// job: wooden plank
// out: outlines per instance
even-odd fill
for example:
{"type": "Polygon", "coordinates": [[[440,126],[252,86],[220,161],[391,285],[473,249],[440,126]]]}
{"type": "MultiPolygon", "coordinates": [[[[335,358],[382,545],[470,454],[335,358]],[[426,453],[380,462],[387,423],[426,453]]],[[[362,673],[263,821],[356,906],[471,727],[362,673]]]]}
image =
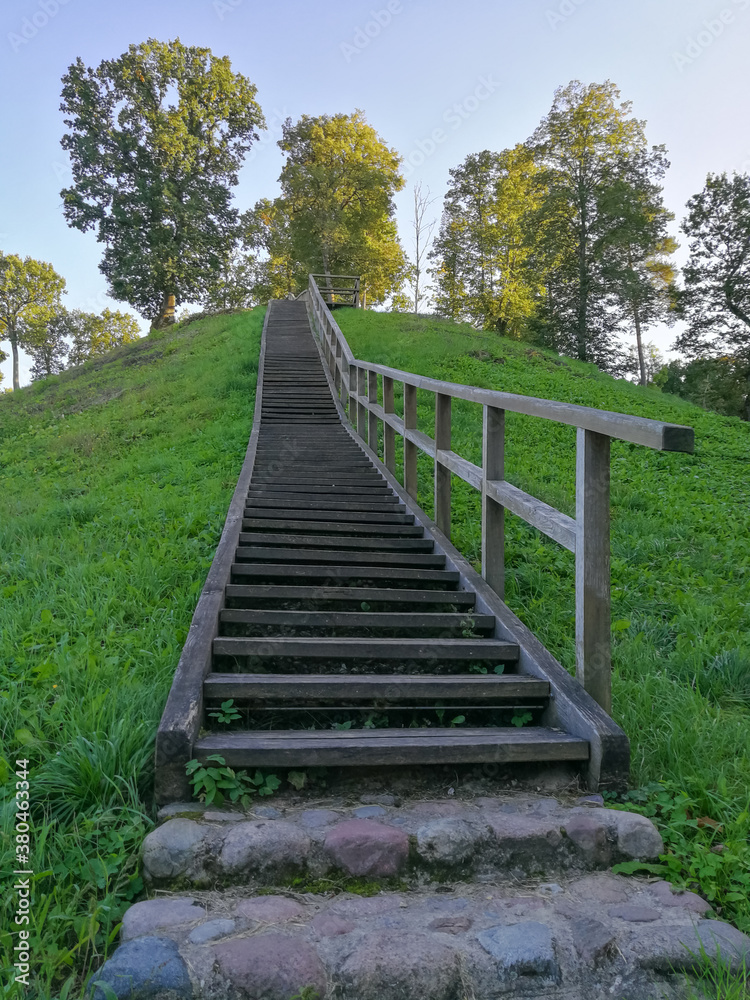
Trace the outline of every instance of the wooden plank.
{"type": "Polygon", "coordinates": [[[435,449],[435,459],[457,476],[471,485],[476,489],[481,491],[483,479],[482,469],[450,450],[435,449]]]}
{"type": "Polygon", "coordinates": [[[271,497],[252,493],[247,498],[247,506],[254,508],[268,508],[279,512],[294,511],[347,511],[369,513],[401,513],[406,509],[398,502],[398,498],[384,497],[372,502],[368,499],[348,498],[341,499],[335,494],[318,499],[308,499],[303,495],[271,497]]]}
{"type": "Polygon", "coordinates": [[[366,440],[367,430],[367,409],[364,403],[367,393],[367,374],[366,369],[360,366],[357,370],[357,383],[358,387],[357,396],[357,420],[356,427],[357,433],[362,440],[366,440]]]}
{"type": "Polygon", "coordinates": [[[349,537],[338,535],[313,535],[282,533],[273,534],[262,532],[242,532],[240,536],[240,544],[286,546],[310,549],[332,547],[366,551],[386,551],[404,552],[409,551],[431,553],[435,544],[428,538],[393,538],[349,537]]]}
{"type": "Polygon", "coordinates": [[[374,639],[370,638],[272,637],[236,637],[218,636],[214,639],[213,650],[215,655],[238,656],[324,658],[419,660],[440,661],[512,662],[518,659],[519,648],[515,643],[501,642],[489,639],[443,639],[438,645],[431,639],[415,638],[374,639]]]}
{"type": "MultiPolygon", "coordinates": [[[[322,521],[328,523],[327,519],[334,513],[337,520],[341,522],[348,522],[393,525],[401,524],[408,525],[414,522],[414,515],[337,510],[333,511],[329,509],[318,510],[285,509],[285,516],[289,518],[289,522],[300,521],[322,521]]],[[[248,506],[245,510],[245,518],[260,519],[266,517],[272,520],[278,518],[279,508],[266,508],[262,506],[248,506]]]]}
{"type": "Polygon", "coordinates": [[[404,604],[434,605],[473,608],[475,603],[475,595],[471,592],[410,589],[398,589],[367,587],[340,587],[281,585],[252,585],[228,584],[225,590],[227,600],[241,600],[272,599],[276,601],[333,602],[404,604]]]}
{"type": "Polygon", "coordinates": [[[441,583],[447,586],[457,583],[458,574],[453,571],[383,567],[355,567],[336,565],[281,565],[233,563],[231,570],[233,576],[251,576],[269,578],[305,577],[329,579],[371,579],[416,580],[441,583]]]}
{"type": "MultiPolygon", "coordinates": [[[[384,463],[386,467],[390,472],[395,474],[396,464],[396,449],[395,430],[389,424],[384,422],[384,463]]],[[[394,381],[385,375],[383,378],[383,407],[384,413],[393,414],[395,409],[394,392],[394,381]]]]}
{"type": "Polygon", "coordinates": [[[487,481],[485,489],[486,495],[572,552],[576,550],[577,527],[574,520],[561,512],[503,480],[487,481]]]}
{"type": "Polygon", "coordinates": [[[556,731],[539,727],[520,729],[483,729],[377,730],[338,732],[313,732],[279,731],[275,733],[251,732],[209,734],[195,744],[195,756],[201,761],[213,753],[221,753],[229,766],[327,766],[350,765],[377,766],[424,763],[429,764],[493,762],[498,763],[515,763],[535,761],[585,761],[590,753],[586,742],[556,731]]]}
{"type": "MultiPolygon", "coordinates": [[[[368,415],[368,435],[367,440],[369,445],[374,452],[378,453],[378,423],[377,418],[371,410],[368,415]]],[[[368,372],[368,402],[373,403],[377,403],[378,393],[377,374],[373,372],[368,372]]]]}
{"type": "Polygon", "coordinates": [[[451,451],[451,398],[448,394],[438,393],[435,400],[435,443],[436,455],[434,465],[434,490],[435,520],[439,528],[449,537],[451,533],[451,473],[449,468],[441,462],[439,456],[441,451],[451,451]]]}
{"type": "Polygon", "coordinates": [[[549,696],[549,683],[532,678],[510,675],[480,677],[461,675],[406,675],[248,674],[229,674],[211,673],[204,682],[204,696],[212,698],[257,699],[300,702],[328,700],[381,701],[395,702],[419,699],[467,699],[490,702],[542,701],[549,696]]]}
{"type": "MultiPolygon", "coordinates": [[[[404,436],[404,486],[408,494],[413,498],[417,499],[417,450],[413,442],[409,440],[404,436]]],[[[404,384],[404,425],[405,429],[417,428],[417,398],[415,386],[404,384]]]]}
{"type": "Polygon", "coordinates": [[[482,576],[498,595],[503,599],[505,587],[505,550],[504,546],[505,514],[503,505],[487,491],[487,481],[504,481],[505,473],[505,411],[494,407],[483,407],[483,481],[481,485],[482,495],[482,576]]]}
{"type": "Polygon", "coordinates": [[[452,613],[384,612],[345,612],[231,609],[226,607],[220,614],[221,623],[289,626],[295,628],[364,628],[387,629],[437,629],[452,630],[469,627],[478,632],[492,632],[495,624],[495,616],[452,613]]]}
{"type": "Polygon", "coordinates": [[[338,533],[349,536],[415,538],[424,536],[424,529],[420,526],[407,523],[401,524],[367,523],[354,522],[350,523],[288,519],[258,518],[244,517],[242,524],[243,531],[249,529],[295,531],[311,533],[338,533]]]}
{"type": "Polygon", "coordinates": [[[578,536],[576,551],[576,676],[590,695],[607,713],[611,715],[611,622],[610,597],[610,437],[587,430],[578,430],[576,477],[576,520],[578,536]]]}
{"type": "Polygon", "coordinates": [[[359,362],[366,370],[390,377],[409,386],[466,400],[594,431],[608,436],[653,448],[657,450],[692,452],[694,448],[694,430],[689,427],[572,404],[446,382],[376,364],[366,364],[359,362]]]}
{"type": "Polygon", "coordinates": [[[240,545],[236,550],[236,560],[241,561],[283,561],[288,563],[307,562],[319,562],[347,563],[352,566],[404,566],[434,568],[441,568],[445,566],[445,557],[441,555],[414,553],[382,552],[369,550],[360,552],[344,549],[315,549],[310,551],[298,548],[280,548],[257,545],[240,545]]]}

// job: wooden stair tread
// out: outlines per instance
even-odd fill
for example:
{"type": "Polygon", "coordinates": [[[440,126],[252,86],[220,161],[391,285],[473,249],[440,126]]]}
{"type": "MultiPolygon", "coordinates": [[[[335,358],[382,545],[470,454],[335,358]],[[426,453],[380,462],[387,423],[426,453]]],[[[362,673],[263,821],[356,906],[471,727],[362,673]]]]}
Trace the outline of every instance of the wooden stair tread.
{"type": "Polygon", "coordinates": [[[299,548],[277,548],[258,545],[242,545],[236,549],[235,558],[239,561],[264,561],[280,560],[294,563],[309,562],[328,562],[341,563],[345,561],[351,565],[373,566],[378,565],[425,567],[426,568],[441,568],[446,564],[445,556],[429,554],[367,551],[361,552],[331,548],[327,550],[320,548],[309,551],[299,548]]]}
{"type": "Polygon", "coordinates": [[[589,759],[589,742],[562,732],[542,727],[516,728],[487,727],[470,729],[451,728],[350,730],[346,731],[243,731],[210,734],[197,740],[193,747],[194,757],[204,761],[210,754],[221,754],[229,766],[333,766],[348,765],[377,766],[403,764],[484,763],[514,763],[536,761],[585,761],[589,759]]]}
{"type": "Polygon", "coordinates": [[[467,698],[491,701],[543,700],[549,696],[549,682],[521,675],[386,675],[268,674],[234,674],[210,673],[204,683],[204,693],[208,698],[265,699],[296,701],[331,699],[376,700],[390,702],[419,699],[444,699],[467,698]]]}
{"type": "Polygon", "coordinates": [[[346,535],[383,536],[420,538],[424,536],[424,528],[413,524],[386,524],[353,522],[344,524],[340,522],[312,521],[293,519],[255,518],[245,516],[242,521],[242,529],[277,530],[289,530],[313,534],[328,533],[339,533],[346,535]]]}
{"type": "Polygon", "coordinates": [[[242,532],[239,539],[241,545],[269,545],[283,547],[292,546],[305,549],[327,548],[350,549],[368,551],[373,550],[378,551],[383,550],[400,552],[407,551],[430,553],[435,545],[431,539],[417,538],[373,538],[369,537],[355,538],[333,535],[316,535],[258,532],[254,533],[242,532]]]}
{"type": "Polygon", "coordinates": [[[231,599],[274,598],[281,600],[370,602],[375,603],[412,603],[461,605],[467,607],[473,607],[477,600],[473,593],[462,591],[449,591],[358,587],[318,587],[287,585],[250,585],[228,584],[225,591],[226,597],[231,599]]]}
{"type": "Polygon", "coordinates": [[[277,625],[281,626],[333,628],[356,627],[389,628],[453,628],[471,625],[473,629],[490,631],[494,628],[495,618],[491,615],[473,615],[454,613],[332,612],[312,611],[290,611],[225,609],[220,612],[220,621],[229,623],[277,625]]]}
{"type": "Polygon", "coordinates": [[[217,636],[212,644],[216,655],[273,657],[284,656],[302,658],[403,659],[444,661],[448,660],[513,661],[518,660],[519,650],[517,644],[488,639],[442,639],[438,642],[430,639],[415,638],[382,639],[360,638],[276,637],[239,637],[217,636]]]}

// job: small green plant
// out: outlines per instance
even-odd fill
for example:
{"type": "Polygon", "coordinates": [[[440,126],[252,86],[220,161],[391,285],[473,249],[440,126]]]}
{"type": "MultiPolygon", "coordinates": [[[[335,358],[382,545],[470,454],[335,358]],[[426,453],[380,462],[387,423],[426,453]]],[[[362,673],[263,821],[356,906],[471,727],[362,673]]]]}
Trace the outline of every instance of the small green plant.
{"type": "Polygon", "coordinates": [[[311,986],[306,986],[301,991],[289,999],[292,1000],[320,1000],[320,993],[311,986]]]}
{"type": "MultiPolygon", "coordinates": [[[[453,728],[464,723],[466,720],[464,715],[457,715],[448,722],[449,727],[453,728]]],[[[436,708],[435,710],[440,726],[444,725],[444,721],[446,712],[446,708],[436,708]]]]}
{"type": "Polygon", "coordinates": [[[459,622],[459,626],[461,630],[462,638],[469,639],[479,638],[480,634],[476,629],[474,619],[468,616],[459,622]]]}
{"type": "Polygon", "coordinates": [[[234,706],[234,699],[229,699],[221,703],[220,709],[208,713],[209,717],[216,719],[220,725],[228,725],[241,718],[241,714],[238,709],[234,706]]]}
{"type": "Polygon", "coordinates": [[[511,722],[513,726],[520,728],[524,726],[532,720],[532,712],[523,712],[525,713],[513,715],[511,722]]]}
{"type": "Polygon", "coordinates": [[[332,723],[331,728],[337,731],[347,731],[353,728],[354,724],[354,720],[348,720],[344,722],[336,722],[332,723]]]}
{"type": "Polygon", "coordinates": [[[220,755],[215,754],[208,757],[205,764],[197,760],[190,760],[186,766],[186,772],[190,778],[195,796],[207,804],[221,806],[227,798],[231,802],[247,808],[250,804],[254,795],[265,796],[273,794],[282,784],[276,775],[265,775],[257,770],[252,778],[245,770],[237,772],[226,765],[225,759],[220,755]]]}
{"type": "Polygon", "coordinates": [[[287,775],[287,780],[296,790],[300,791],[307,783],[307,773],[299,771],[289,771],[287,775]]]}

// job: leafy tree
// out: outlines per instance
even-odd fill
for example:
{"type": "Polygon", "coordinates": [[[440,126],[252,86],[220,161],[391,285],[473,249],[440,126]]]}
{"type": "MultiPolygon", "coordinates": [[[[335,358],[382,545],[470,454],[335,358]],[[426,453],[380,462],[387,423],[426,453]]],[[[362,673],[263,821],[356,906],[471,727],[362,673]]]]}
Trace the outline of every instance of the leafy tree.
{"type": "Polygon", "coordinates": [[[661,187],[657,182],[663,175],[668,165],[660,149],[645,154],[641,151],[635,154],[619,179],[602,196],[602,211],[611,227],[614,238],[603,267],[604,280],[616,291],[622,312],[622,322],[635,331],[639,382],[645,386],[651,381],[648,355],[643,342],[644,330],[657,323],[673,323],[675,319],[676,271],[670,259],[679,244],[668,234],[668,225],[675,217],[663,204],[661,187]]]}
{"type": "Polygon", "coordinates": [[[664,147],[647,148],[644,122],[631,117],[631,102],[620,102],[620,91],[610,82],[587,85],[575,81],[556,91],[552,108],[530,139],[540,168],[541,204],[531,220],[536,264],[547,285],[543,328],[546,340],[565,353],[615,370],[619,353],[615,335],[621,318],[622,290],[613,285],[606,265],[614,256],[621,260],[625,244],[638,254],[632,266],[648,255],[636,240],[637,227],[623,225],[622,217],[612,206],[613,189],[655,185],[665,166],[664,147]]]}
{"type": "Polygon", "coordinates": [[[428,297],[421,284],[425,269],[425,264],[433,231],[437,223],[436,219],[429,220],[426,215],[430,207],[436,199],[430,197],[430,188],[423,192],[421,182],[413,188],[413,216],[412,223],[414,254],[413,264],[411,268],[411,278],[414,294],[414,313],[418,314],[420,304],[428,297]]]}
{"type": "Polygon", "coordinates": [[[229,204],[243,158],[265,121],[255,98],[257,88],[241,75],[232,73],[229,59],[215,57],[208,48],[182,46],[179,39],[166,43],[152,40],[131,47],[117,59],[103,61],[94,71],[77,58],[63,78],[62,107],[69,130],[61,144],[70,153],[74,183],[62,191],[66,221],[83,232],[93,228],[105,248],[100,266],[114,298],[126,302],[159,325],[165,315],[170,294],[179,302],[199,300],[220,270],[237,235],[237,211],[229,204]]]}
{"type": "Polygon", "coordinates": [[[728,416],[746,417],[747,374],[745,360],[722,355],[722,357],[700,357],[689,361],[671,360],[654,378],[654,382],[665,391],[675,394],[709,410],[728,416]]]}
{"type": "Polygon", "coordinates": [[[541,289],[540,283],[529,267],[531,257],[527,220],[538,196],[535,178],[537,171],[529,149],[521,145],[499,153],[487,151],[469,155],[460,167],[450,170],[451,181],[445,201],[441,228],[430,257],[436,262],[432,272],[438,284],[437,310],[456,319],[463,318],[479,326],[518,338],[524,334],[529,318],[534,314],[541,289]]]}
{"type": "Polygon", "coordinates": [[[745,384],[744,418],[750,420],[750,175],[734,173],[731,178],[725,174],[708,176],[704,189],[689,200],[687,216],[681,227],[689,240],[690,256],[684,271],[684,291],[681,297],[681,311],[688,324],[687,330],[677,338],[675,348],[694,358],[714,358],[726,354],[744,373],[745,384]]]}
{"type": "Polygon", "coordinates": [[[364,280],[370,300],[382,301],[402,285],[408,265],[395,230],[393,195],[405,185],[399,170],[400,158],[396,151],[387,147],[359,110],[351,114],[324,115],[315,118],[305,115],[296,123],[286,119],[278,145],[287,156],[280,178],[283,204],[275,209],[287,218],[292,263],[301,265],[305,273],[314,272],[326,274],[328,289],[332,287],[330,276],[336,273],[358,273],[364,280]]]}
{"type": "Polygon", "coordinates": [[[50,319],[59,306],[61,294],[65,291],[65,281],[50,264],[27,257],[23,259],[15,255],[0,254],[0,340],[9,340],[11,347],[13,362],[13,389],[19,389],[19,349],[24,347],[31,331],[39,329],[39,325],[50,319]]]}
{"type": "Polygon", "coordinates": [[[259,200],[253,209],[242,216],[244,244],[256,258],[254,292],[259,302],[300,292],[306,287],[310,269],[296,258],[292,236],[287,202],[281,197],[272,202],[268,199],[259,200]]]}
{"type": "Polygon", "coordinates": [[[32,358],[31,379],[35,381],[61,372],[66,368],[69,345],[66,339],[70,334],[69,312],[61,307],[45,322],[32,327],[26,343],[25,348],[32,358]]]}
{"type": "Polygon", "coordinates": [[[76,310],[68,311],[68,333],[72,342],[69,359],[70,365],[79,365],[89,359],[106,353],[114,348],[137,340],[141,336],[137,321],[128,314],[106,309],[99,315],[76,310]]]}

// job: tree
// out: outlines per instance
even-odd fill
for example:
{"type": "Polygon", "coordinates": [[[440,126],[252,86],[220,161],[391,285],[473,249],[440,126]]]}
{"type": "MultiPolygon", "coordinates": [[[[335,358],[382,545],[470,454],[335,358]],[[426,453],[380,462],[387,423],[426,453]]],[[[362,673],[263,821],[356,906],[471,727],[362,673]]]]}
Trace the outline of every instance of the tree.
{"type": "Polygon", "coordinates": [[[272,202],[268,199],[261,199],[252,210],[242,215],[242,230],[244,244],[256,259],[256,270],[254,292],[259,302],[301,292],[307,285],[310,269],[296,258],[292,236],[287,202],[281,197],[272,202]]]}
{"type": "Polygon", "coordinates": [[[61,307],[47,321],[32,328],[24,348],[34,361],[30,373],[33,382],[59,373],[66,368],[69,346],[66,338],[70,335],[69,312],[61,307]]]}
{"type": "Polygon", "coordinates": [[[430,198],[430,188],[423,192],[421,182],[413,188],[413,218],[412,222],[413,230],[414,260],[411,272],[414,292],[414,313],[418,314],[420,302],[425,298],[425,293],[420,290],[421,279],[424,272],[425,259],[428,252],[433,231],[437,223],[437,219],[427,220],[427,211],[437,198],[430,198]]]}
{"type": "Polygon", "coordinates": [[[699,357],[686,362],[677,360],[669,362],[653,380],[665,391],[678,395],[702,407],[727,416],[742,417],[746,418],[747,369],[745,361],[727,356],[717,357],[699,357]]]}
{"type": "Polygon", "coordinates": [[[668,164],[665,159],[659,164],[660,149],[645,155],[636,153],[621,178],[603,195],[602,211],[608,218],[615,236],[603,268],[604,278],[617,293],[622,310],[623,322],[635,330],[639,383],[645,386],[651,382],[649,363],[643,341],[643,333],[650,326],[660,322],[671,324],[675,321],[676,271],[670,259],[678,247],[677,241],[668,234],[668,226],[675,216],[663,205],[662,190],[655,179],[662,176],[668,164]]]}
{"type": "Polygon", "coordinates": [[[535,309],[542,288],[529,267],[530,255],[527,219],[539,197],[535,181],[537,170],[528,148],[520,144],[513,149],[469,155],[460,166],[450,171],[451,180],[445,201],[443,220],[431,257],[436,263],[433,272],[438,285],[437,308],[443,313],[519,339],[535,309]]]}
{"type": "Polygon", "coordinates": [[[19,348],[24,347],[30,331],[36,329],[50,318],[59,306],[61,294],[65,291],[65,281],[50,264],[27,257],[23,260],[15,255],[0,254],[0,340],[10,341],[13,360],[13,390],[19,389],[19,348]]]}
{"type": "Polygon", "coordinates": [[[99,315],[72,309],[68,314],[68,334],[72,341],[69,358],[69,363],[74,366],[79,365],[92,358],[106,353],[114,348],[137,340],[141,336],[137,321],[131,316],[125,313],[106,309],[99,315]]]}
{"type": "Polygon", "coordinates": [[[558,89],[551,109],[529,140],[540,167],[541,204],[532,219],[537,270],[544,275],[547,290],[544,313],[545,339],[562,352],[615,369],[620,352],[615,336],[621,319],[622,300],[606,269],[614,253],[622,258],[623,244],[629,240],[633,250],[639,250],[633,231],[623,226],[622,219],[612,208],[613,190],[653,183],[660,177],[666,164],[664,147],[647,148],[644,122],[631,117],[631,102],[620,102],[620,91],[611,83],[585,85],[573,80],[567,87],[558,89]]]}
{"type": "Polygon", "coordinates": [[[158,325],[164,320],[171,295],[179,302],[198,301],[220,270],[237,235],[237,212],[231,205],[231,188],[238,183],[238,169],[265,119],[255,99],[256,87],[242,75],[232,73],[229,59],[214,57],[209,49],[183,46],[178,39],[164,44],[152,39],[140,45],[133,45],[117,59],[102,62],[96,70],[85,67],[80,57],[63,77],[62,109],[68,131],[61,144],[70,153],[74,183],[62,191],[66,222],[84,232],[93,228],[105,248],[100,268],[115,299],[125,301],[158,325]]]}
{"type": "Polygon", "coordinates": [[[400,158],[396,151],[387,147],[359,110],[351,114],[324,115],[316,118],[305,115],[296,123],[286,119],[278,145],[287,156],[280,178],[283,205],[276,208],[287,216],[292,262],[302,266],[305,272],[324,273],[329,291],[332,286],[331,275],[337,273],[357,273],[362,277],[370,300],[380,302],[402,285],[408,266],[395,228],[393,196],[405,183],[399,171],[400,158]]]}
{"type": "Polygon", "coordinates": [[[689,240],[690,256],[684,271],[684,291],[681,296],[680,309],[688,324],[687,330],[677,338],[675,348],[694,358],[713,358],[730,354],[734,363],[744,371],[745,387],[744,418],[750,421],[750,175],[734,173],[730,179],[725,173],[720,175],[709,174],[704,189],[688,201],[688,214],[681,227],[689,240]]]}

